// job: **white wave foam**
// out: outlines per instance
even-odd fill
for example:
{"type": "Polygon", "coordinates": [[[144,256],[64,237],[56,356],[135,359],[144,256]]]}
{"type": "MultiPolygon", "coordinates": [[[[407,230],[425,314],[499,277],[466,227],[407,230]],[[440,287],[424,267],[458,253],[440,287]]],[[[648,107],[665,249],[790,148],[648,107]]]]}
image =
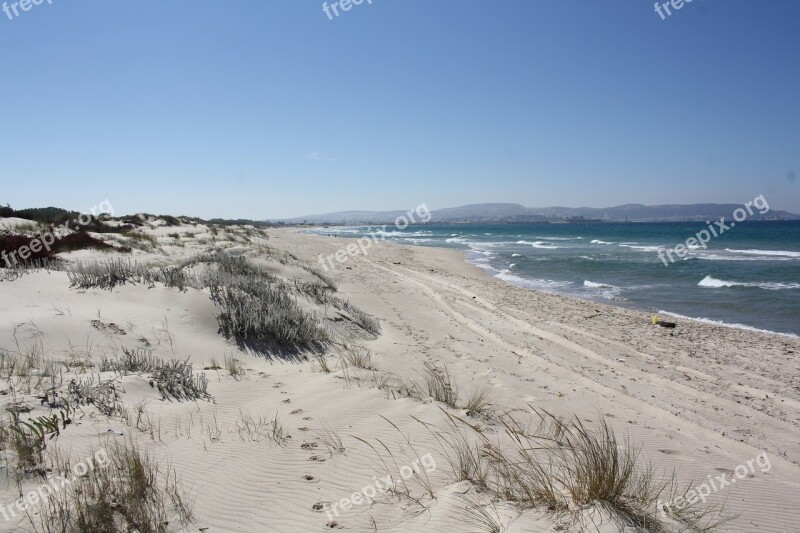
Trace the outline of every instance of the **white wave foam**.
{"type": "Polygon", "coordinates": [[[661,246],[649,245],[622,244],[619,245],[619,246],[645,252],[657,252],[660,250],[665,249],[661,246]]]}
{"type": "Polygon", "coordinates": [[[598,291],[600,295],[604,298],[615,301],[622,301],[626,300],[620,296],[621,289],[616,286],[608,284],[593,282],[589,280],[584,280],[584,287],[598,291]]]}
{"type": "Polygon", "coordinates": [[[717,279],[709,275],[699,282],[698,286],[708,288],[752,287],[768,290],[800,289],[800,283],[791,283],[767,282],[760,283],[746,282],[736,282],[717,279]]]}
{"type": "Polygon", "coordinates": [[[800,338],[800,336],[794,334],[777,332],[753,327],[737,323],[726,323],[726,322],[699,317],[691,317],[683,315],[662,310],[658,310],[658,314],[686,320],[690,320],[712,325],[757,332],[765,333],[794,338],[800,338]]]}
{"type": "Polygon", "coordinates": [[[389,231],[385,231],[381,229],[375,230],[377,231],[370,232],[370,234],[387,237],[427,237],[431,235],[431,232],[427,231],[409,232],[400,231],[396,230],[389,231]]]}
{"type": "Polygon", "coordinates": [[[554,292],[572,285],[572,283],[567,281],[559,281],[543,279],[529,278],[525,278],[511,274],[507,269],[498,273],[495,277],[516,285],[539,290],[554,292]]]}
{"type": "Polygon", "coordinates": [[[716,261],[791,261],[792,258],[771,256],[762,256],[758,257],[748,256],[724,255],[710,253],[704,253],[702,254],[698,254],[694,256],[698,259],[716,261]]]}
{"type": "Polygon", "coordinates": [[[533,242],[522,240],[516,242],[516,244],[522,244],[529,245],[535,248],[548,249],[554,249],[561,248],[560,246],[556,246],[555,244],[544,241],[537,241],[533,242]]]}
{"type": "Polygon", "coordinates": [[[744,250],[730,249],[726,248],[725,251],[730,253],[750,255],[775,256],[793,258],[800,258],[800,252],[791,251],[773,250],[762,250],[750,249],[744,250]]]}
{"type": "Polygon", "coordinates": [[[616,243],[612,242],[608,242],[596,239],[589,242],[592,244],[612,245],[616,243]]]}
{"type": "Polygon", "coordinates": [[[584,286],[588,288],[613,288],[618,289],[618,287],[609,284],[599,283],[594,282],[587,280],[584,281],[584,286]]]}

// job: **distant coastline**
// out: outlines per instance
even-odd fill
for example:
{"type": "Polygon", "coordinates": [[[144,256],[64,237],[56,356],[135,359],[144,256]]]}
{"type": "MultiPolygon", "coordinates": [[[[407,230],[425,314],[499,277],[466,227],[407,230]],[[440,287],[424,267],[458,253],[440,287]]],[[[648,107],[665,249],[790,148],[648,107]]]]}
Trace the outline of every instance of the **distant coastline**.
{"type": "MultiPolygon", "coordinates": [[[[487,203],[432,210],[431,224],[460,224],[481,223],[504,224],[572,223],[629,222],[670,222],[703,221],[729,217],[741,204],[717,204],[711,203],[684,205],[673,204],[648,206],[640,204],[630,204],[605,208],[581,208],[558,207],[531,208],[509,203],[487,203]]],[[[273,223],[347,226],[388,224],[405,212],[400,210],[390,211],[345,211],[274,220],[273,223]]],[[[800,220],[800,215],[772,208],[768,213],[754,215],[748,220],[800,220]]]]}

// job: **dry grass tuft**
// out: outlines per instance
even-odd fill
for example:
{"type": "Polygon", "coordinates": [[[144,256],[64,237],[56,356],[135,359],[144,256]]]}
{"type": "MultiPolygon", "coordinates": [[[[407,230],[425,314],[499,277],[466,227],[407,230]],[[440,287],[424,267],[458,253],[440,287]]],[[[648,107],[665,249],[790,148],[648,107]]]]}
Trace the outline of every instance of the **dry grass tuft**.
{"type": "Polygon", "coordinates": [[[224,362],[225,368],[228,372],[231,377],[238,381],[240,379],[245,375],[245,370],[243,364],[237,359],[232,356],[224,355],[224,362]]]}
{"type": "Polygon", "coordinates": [[[425,362],[421,385],[415,383],[417,396],[422,399],[430,397],[453,408],[457,407],[458,399],[458,393],[456,385],[452,381],[449,372],[446,366],[439,368],[429,362],[425,362]]]}
{"type": "MultiPolygon", "coordinates": [[[[192,522],[192,506],[181,489],[175,471],[168,466],[164,468],[149,455],[143,452],[132,443],[123,444],[115,443],[106,450],[101,450],[94,454],[95,460],[85,475],[76,479],[42,503],[41,513],[37,516],[29,514],[29,520],[35,531],[50,533],[78,532],[85,533],[109,533],[135,531],[142,533],[165,533],[174,529],[170,523],[177,522],[185,526],[192,522]]],[[[69,460],[57,455],[53,469],[56,473],[68,473],[70,469],[69,460]]]]}
{"type": "Polygon", "coordinates": [[[477,389],[472,393],[463,407],[467,410],[468,415],[472,414],[485,415],[492,413],[492,405],[490,398],[490,394],[487,388],[483,387],[484,388],[477,389]]]}
{"type": "Polygon", "coordinates": [[[341,366],[346,369],[352,367],[369,370],[373,370],[376,368],[372,359],[372,352],[366,347],[360,344],[354,343],[344,343],[340,355],[341,366]]]}
{"type": "Polygon", "coordinates": [[[209,254],[202,260],[216,264],[216,270],[208,275],[206,283],[210,290],[212,299],[220,310],[218,317],[221,332],[228,338],[261,342],[274,342],[285,348],[317,347],[329,341],[327,332],[316,317],[300,307],[293,296],[292,286],[250,262],[245,257],[219,253],[209,254]]]}
{"type": "Polygon", "coordinates": [[[604,511],[620,528],[634,527],[657,533],[672,531],[711,531],[725,521],[712,519],[718,510],[704,507],[698,502],[673,520],[663,518],[656,506],[660,498],[668,501],[679,492],[672,477],[665,481],[658,481],[651,465],[642,463],[639,451],[626,440],[620,441],[604,418],[596,427],[590,428],[577,418],[565,422],[545,411],[533,410],[538,422],[534,425],[524,426],[507,414],[499,418],[505,430],[503,438],[491,438],[477,427],[460,418],[447,414],[449,428],[445,431],[439,431],[429,424],[420,421],[436,438],[451,468],[455,481],[467,480],[522,508],[542,508],[581,521],[581,511],[592,509],[604,511]]]}

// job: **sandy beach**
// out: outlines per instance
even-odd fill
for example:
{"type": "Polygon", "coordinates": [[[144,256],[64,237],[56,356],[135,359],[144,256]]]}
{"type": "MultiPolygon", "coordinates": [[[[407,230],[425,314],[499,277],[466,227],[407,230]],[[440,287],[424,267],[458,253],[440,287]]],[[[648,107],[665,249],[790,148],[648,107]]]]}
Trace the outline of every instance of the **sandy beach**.
{"type": "MultiPolygon", "coordinates": [[[[326,304],[325,321],[338,333],[371,350],[371,362],[363,368],[345,365],[328,349],[328,373],[314,354],[258,354],[226,340],[218,331],[217,312],[207,289],[126,283],[109,290],[71,288],[65,271],[35,271],[0,284],[0,349],[19,355],[37,345],[45,358],[59,362],[63,388],[73,379],[111,380],[115,385],[119,402],[132,416],[106,416],[88,404],[47,448],[48,455],[57,449],[79,458],[119,442],[132,442],[173,469],[193,503],[194,522],[169,526],[184,531],[489,531],[473,509],[487,509],[504,531],[629,531],[594,505],[574,506],[568,514],[511,502],[467,480],[455,481],[443,440],[455,418],[468,421],[490,440],[504,438],[502,415],[525,421],[535,410],[594,426],[604,418],[620,440],[640,448],[638,464],[651,465],[654,479],[674,478],[685,489],[720,479],[705,497],[711,505],[724,505],[722,531],[792,532],[800,519],[800,339],[679,320],[674,330],[652,325],[651,314],[514,287],[465,262],[462,252],[376,242],[366,254],[354,254],[327,274],[337,281],[339,295],[381,322],[378,335],[367,334],[326,304]],[[101,359],[119,357],[123,348],[146,350],[156,357],[186,361],[208,378],[208,398],[187,401],[165,398],[142,373],[100,372],[101,359]],[[424,379],[425,364],[446,369],[461,398],[455,407],[403,392],[424,379]],[[463,408],[463,400],[484,388],[492,408],[478,414],[463,408]],[[387,491],[380,481],[389,475],[403,487],[387,491]],[[237,359],[241,376],[216,364],[237,359]]],[[[215,245],[246,256],[285,279],[302,280],[310,275],[291,261],[318,266],[318,255],[334,254],[350,241],[305,234],[298,229],[268,230],[268,237],[216,239],[215,245]],[[284,263],[272,259],[279,253],[296,258],[284,263]]],[[[151,228],[159,247],[150,251],[135,250],[131,259],[144,264],[175,264],[207,249],[208,227],[151,228]],[[178,245],[166,233],[192,233],[178,245]]],[[[1,531],[31,531],[46,504],[29,506],[27,514],[9,506],[42,483],[35,476],[16,481],[6,449],[0,489],[1,531]]],[[[31,406],[28,416],[49,415],[36,369],[23,378],[4,371],[0,403],[31,406]]],[[[83,251],[61,255],[67,262],[107,260],[120,254],[83,251]]]]}

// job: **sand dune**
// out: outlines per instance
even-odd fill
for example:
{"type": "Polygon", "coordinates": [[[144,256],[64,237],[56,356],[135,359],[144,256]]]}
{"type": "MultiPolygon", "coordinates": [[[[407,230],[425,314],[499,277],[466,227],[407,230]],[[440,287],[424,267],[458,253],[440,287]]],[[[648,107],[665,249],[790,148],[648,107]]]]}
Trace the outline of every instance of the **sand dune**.
{"type": "MultiPolygon", "coordinates": [[[[651,461],[657,478],[675,471],[680,485],[691,487],[723,474],[732,479],[737,467],[765,453],[770,463],[708,496],[709,503],[726,504],[725,516],[737,516],[722,531],[796,531],[800,515],[800,340],[685,321],[673,331],[651,325],[648,314],[512,287],[465,263],[457,251],[375,243],[367,255],[357,254],[328,274],[338,282],[338,294],[380,321],[381,334],[373,335],[360,328],[352,311],[298,299],[322,320],[337,342],[359,342],[373,352],[372,369],[343,368],[335,354],[342,346],[328,348],[330,373],[323,372],[314,354],[256,353],[220,336],[216,309],[207,289],[124,284],[111,290],[71,288],[64,271],[36,271],[0,285],[0,348],[16,354],[38,345],[45,357],[64,363],[63,383],[93,375],[115,382],[123,409],[140,411],[138,417],[105,416],[89,405],[48,446],[78,455],[130,439],[171,465],[194,500],[194,523],[170,523],[169,530],[204,531],[484,531],[473,510],[480,503],[509,531],[621,531],[625,528],[591,504],[560,516],[542,507],[514,505],[466,481],[458,482],[432,427],[446,432],[448,413],[470,422],[491,439],[502,439],[505,431],[497,415],[505,413],[523,419],[539,408],[567,421],[576,416],[592,426],[604,417],[619,436],[641,447],[641,464],[651,461]],[[208,378],[209,400],[165,400],[146,375],[99,372],[100,359],[119,357],[122,348],[149,350],[154,356],[187,360],[208,378]],[[407,393],[422,380],[425,363],[447,368],[463,400],[485,386],[496,414],[481,416],[407,393]],[[394,491],[377,491],[372,499],[343,510],[340,502],[390,474],[399,482],[394,491]],[[401,481],[405,468],[429,453],[431,468],[417,463],[416,473],[401,481]],[[230,375],[225,360],[239,360],[244,375],[230,375]]],[[[134,251],[133,261],[175,264],[215,245],[237,250],[282,279],[311,283],[317,255],[334,253],[349,241],[303,234],[293,229],[269,230],[269,237],[233,232],[212,239],[207,228],[152,228],[159,248],[134,251]],[[176,232],[197,234],[177,241],[167,235],[176,232]]],[[[11,452],[7,448],[0,486],[0,504],[9,505],[40,482],[27,475],[18,487],[11,452]]],[[[25,389],[26,379],[3,376],[4,405],[22,401],[34,409],[26,417],[50,413],[38,400],[36,387],[25,389]]],[[[27,516],[19,514],[6,522],[0,515],[0,530],[31,531],[27,516]]],[[[118,256],[84,251],[66,256],[67,261],[107,260],[118,256]]],[[[28,511],[37,520],[44,503],[28,511]]]]}

